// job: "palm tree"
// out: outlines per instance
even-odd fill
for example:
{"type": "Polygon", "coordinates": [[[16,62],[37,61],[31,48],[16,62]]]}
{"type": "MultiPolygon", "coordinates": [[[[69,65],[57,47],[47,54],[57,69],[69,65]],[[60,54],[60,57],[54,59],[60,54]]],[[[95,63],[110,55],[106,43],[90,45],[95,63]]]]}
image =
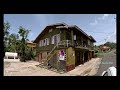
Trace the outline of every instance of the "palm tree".
{"type": "Polygon", "coordinates": [[[25,51],[26,45],[25,41],[27,40],[28,34],[28,33],[31,31],[24,28],[21,26],[19,28],[18,34],[19,33],[22,38],[21,41],[21,48],[22,60],[20,60],[25,62],[25,51]]]}

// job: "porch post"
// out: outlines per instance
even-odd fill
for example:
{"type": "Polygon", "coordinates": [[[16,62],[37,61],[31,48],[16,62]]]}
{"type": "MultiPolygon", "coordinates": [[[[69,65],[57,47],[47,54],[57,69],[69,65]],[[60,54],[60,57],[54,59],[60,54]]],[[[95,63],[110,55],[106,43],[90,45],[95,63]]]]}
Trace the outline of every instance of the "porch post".
{"type": "Polygon", "coordinates": [[[83,37],[81,35],[81,45],[83,48],[83,37]]]}
{"type": "Polygon", "coordinates": [[[39,52],[38,54],[38,63],[39,61],[39,52]]]}
{"type": "Polygon", "coordinates": [[[84,51],[83,53],[83,58],[82,59],[84,65],[84,51]]]}
{"type": "Polygon", "coordinates": [[[88,60],[86,61],[89,61],[89,50],[87,54],[88,54],[88,60]]]}
{"type": "Polygon", "coordinates": [[[92,50],[91,53],[91,58],[93,58],[92,55],[92,50]]]}
{"type": "Polygon", "coordinates": [[[68,39],[67,41],[67,48],[68,46],[68,39]]]}
{"type": "Polygon", "coordinates": [[[71,30],[71,34],[72,40],[72,44],[74,47],[74,39],[73,34],[73,30],[71,30]]]}
{"type": "Polygon", "coordinates": [[[92,59],[92,51],[90,51],[90,59],[92,59]]]}

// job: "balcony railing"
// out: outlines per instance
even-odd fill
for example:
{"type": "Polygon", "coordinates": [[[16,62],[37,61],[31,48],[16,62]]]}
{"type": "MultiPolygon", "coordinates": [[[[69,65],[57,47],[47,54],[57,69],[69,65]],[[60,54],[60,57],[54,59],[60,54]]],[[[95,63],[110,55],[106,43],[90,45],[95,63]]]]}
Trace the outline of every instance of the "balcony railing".
{"type": "Polygon", "coordinates": [[[66,46],[67,47],[72,46],[72,41],[70,40],[63,40],[59,42],[58,45],[58,46],[63,45],[61,46],[66,46]]]}
{"type": "Polygon", "coordinates": [[[75,42],[74,45],[76,48],[82,48],[91,49],[92,47],[91,46],[84,43],[79,42],[75,42]]]}
{"type": "Polygon", "coordinates": [[[65,46],[66,47],[73,46],[77,47],[78,46],[85,48],[93,49],[94,47],[90,45],[88,45],[85,43],[80,42],[78,41],[74,42],[74,45],[71,40],[64,40],[60,41],[57,45],[57,47],[60,46],[65,46]]]}

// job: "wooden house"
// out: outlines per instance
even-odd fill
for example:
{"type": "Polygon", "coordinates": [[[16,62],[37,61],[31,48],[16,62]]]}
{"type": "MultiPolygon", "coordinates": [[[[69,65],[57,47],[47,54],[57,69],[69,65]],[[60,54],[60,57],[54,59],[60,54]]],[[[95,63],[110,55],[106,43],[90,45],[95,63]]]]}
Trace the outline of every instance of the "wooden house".
{"type": "Polygon", "coordinates": [[[94,52],[93,48],[95,40],[92,36],[88,36],[85,32],[75,25],[71,26],[68,25],[64,23],[57,23],[55,24],[49,25],[45,27],[45,28],[37,37],[34,41],[35,44],[36,42],[39,46],[38,60],[41,64],[42,63],[47,66],[58,69],[68,71],[72,70],[77,66],[81,64],[83,64],[88,61],[92,58],[94,57],[94,52]]]}
{"type": "Polygon", "coordinates": [[[32,49],[36,47],[36,43],[35,43],[28,41],[26,42],[27,46],[27,47],[32,48],[30,49],[34,50],[32,49]]]}
{"type": "Polygon", "coordinates": [[[100,47],[100,50],[103,52],[112,50],[111,49],[111,48],[107,46],[104,45],[100,47]]]}

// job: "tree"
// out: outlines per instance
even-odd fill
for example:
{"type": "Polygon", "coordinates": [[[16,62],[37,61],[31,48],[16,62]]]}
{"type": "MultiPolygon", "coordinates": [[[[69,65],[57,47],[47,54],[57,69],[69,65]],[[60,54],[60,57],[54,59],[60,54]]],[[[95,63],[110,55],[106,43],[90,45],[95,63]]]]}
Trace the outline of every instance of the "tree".
{"type": "Polygon", "coordinates": [[[9,41],[8,38],[9,40],[9,35],[10,23],[9,22],[5,22],[4,25],[4,41],[5,51],[8,51],[7,48],[9,45],[8,46],[9,41]]]}
{"type": "Polygon", "coordinates": [[[21,53],[22,59],[20,60],[25,62],[25,49],[27,48],[25,40],[26,42],[28,35],[28,33],[32,30],[28,30],[24,28],[21,26],[19,28],[18,34],[19,33],[22,38],[21,41],[21,53]]]}
{"type": "Polygon", "coordinates": [[[21,48],[22,44],[21,46],[21,40],[17,39],[19,40],[16,40],[16,50],[17,52],[21,52],[21,48]]]}
{"type": "Polygon", "coordinates": [[[16,46],[17,48],[16,42],[18,37],[17,34],[11,34],[9,37],[9,45],[11,48],[11,50],[9,51],[16,52],[16,46]]]}
{"type": "Polygon", "coordinates": [[[111,42],[107,42],[103,45],[105,45],[111,48],[112,49],[116,48],[116,43],[111,42]]]}
{"type": "Polygon", "coordinates": [[[11,23],[7,22],[5,23],[4,24],[4,36],[8,36],[9,34],[10,24],[11,23]]]}

